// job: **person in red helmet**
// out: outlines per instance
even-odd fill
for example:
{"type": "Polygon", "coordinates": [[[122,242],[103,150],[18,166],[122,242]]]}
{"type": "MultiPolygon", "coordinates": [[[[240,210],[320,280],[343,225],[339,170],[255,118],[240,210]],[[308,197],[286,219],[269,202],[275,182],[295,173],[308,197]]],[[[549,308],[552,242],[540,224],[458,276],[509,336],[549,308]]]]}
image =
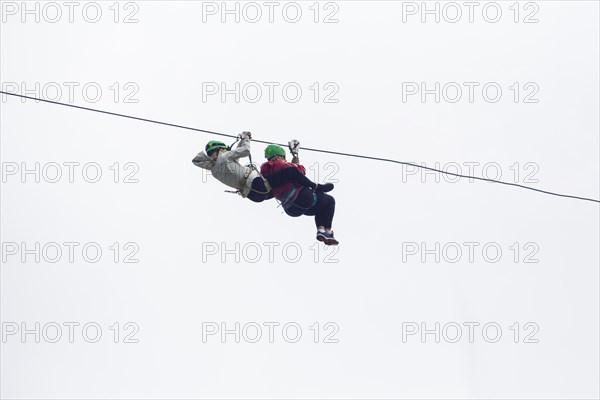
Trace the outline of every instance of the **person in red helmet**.
{"type": "MultiPolygon", "coordinates": [[[[335,199],[326,193],[334,189],[334,185],[329,183],[312,187],[300,185],[290,178],[286,183],[272,189],[272,193],[278,201],[280,201],[286,214],[293,217],[297,217],[301,215],[314,216],[317,229],[316,239],[328,245],[337,245],[340,243],[335,239],[332,224],[335,211],[335,199]]],[[[300,162],[298,155],[300,146],[298,140],[293,140],[288,144],[293,156],[291,164],[286,161],[286,152],[282,147],[274,144],[269,145],[265,150],[265,157],[268,161],[261,165],[261,174],[265,176],[284,170],[295,170],[302,175],[306,175],[306,169],[300,162]]]]}

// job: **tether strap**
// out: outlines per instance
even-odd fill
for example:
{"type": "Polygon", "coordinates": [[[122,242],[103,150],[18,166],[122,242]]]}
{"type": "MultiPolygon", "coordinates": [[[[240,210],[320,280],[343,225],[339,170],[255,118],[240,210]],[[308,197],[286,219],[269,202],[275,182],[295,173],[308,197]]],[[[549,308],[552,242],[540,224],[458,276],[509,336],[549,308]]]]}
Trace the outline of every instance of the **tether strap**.
{"type": "Polygon", "coordinates": [[[240,140],[239,135],[236,139],[236,141],[230,145],[227,149],[228,151],[232,151],[231,150],[236,143],[240,140]]]}
{"type": "Polygon", "coordinates": [[[267,190],[266,192],[257,191],[251,187],[251,191],[264,195],[266,195],[270,193],[272,189],[267,179],[262,175],[253,162],[252,159],[251,153],[250,152],[248,156],[249,158],[250,164],[250,168],[256,171],[258,174],[262,179],[267,190]]]}
{"type": "Polygon", "coordinates": [[[251,153],[249,153],[248,158],[249,156],[250,166],[250,167],[260,174],[260,172],[256,167],[253,162],[252,159],[251,153]]]}

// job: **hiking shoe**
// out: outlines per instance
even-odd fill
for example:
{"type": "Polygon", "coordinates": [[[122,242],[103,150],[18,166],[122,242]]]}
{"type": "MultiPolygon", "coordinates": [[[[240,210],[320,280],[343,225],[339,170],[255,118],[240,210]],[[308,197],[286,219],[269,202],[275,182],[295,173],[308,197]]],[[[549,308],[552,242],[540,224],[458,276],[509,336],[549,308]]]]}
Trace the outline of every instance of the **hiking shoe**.
{"type": "Polygon", "coordinates": [[[328,183],[324,184],[318,184],[315,190],[317,192],[321,192],[326,193],[331,191],[334,189],[334,185],[331,183],[328,183]]]}
{"type": "Polygon", "coordinates": [[[328,233],[323,231],[319,231],[318,230],[316,239],[321,242],[324,242],[324,244],[330,246],[334,245],[338,245],[340,243],[334,238],[334,234],[332,230],[331,233],[328,233]]]}

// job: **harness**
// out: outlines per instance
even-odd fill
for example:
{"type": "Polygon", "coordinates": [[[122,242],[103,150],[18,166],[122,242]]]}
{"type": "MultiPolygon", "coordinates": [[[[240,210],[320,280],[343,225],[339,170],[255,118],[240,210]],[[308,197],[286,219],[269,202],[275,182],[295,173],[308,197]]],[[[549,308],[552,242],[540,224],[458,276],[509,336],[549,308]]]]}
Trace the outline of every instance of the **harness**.
{"type": "MultiPolygon", "coordinates": [[[[238,190],[234,191],[226,190],[226,193],[238,194],[244,198],[246,198],[250,192],[254,192],[263,195],[268,195],[272,189],[268,181],[260,172],[255,164],[253,163],[251,153],[247,156],[249,157],[250,164],[246,165],[248,169],[247,173],[243,176],[246,178],[245,188],[249,188],[248,193],[244,193],[246,190],[238,190]],[[252,187],[252,182],[256,177],[259,177],[263,180],[266,191],[265,192],[257,190],[252,187]],[[252,177],[254,171],[257,176],[252,177]]],[[[228,147],[229,152],[233,147],[240,139],[238,138],[233,144],[228,147]]]]}
{"type": "Polygon", "coordinates": [[[318,200],[317,194],[314,192],[312,193],[313,197],[312,203],[307,207],[302,207],[295,204],[295,202],[301,190],[305,188],[302,186],[295,186],[287,192],[279,199],[280,203],[284,210],[288,210],[292,207],[296,207],[301,210],[307,210],[315,206],[318,200]]]}

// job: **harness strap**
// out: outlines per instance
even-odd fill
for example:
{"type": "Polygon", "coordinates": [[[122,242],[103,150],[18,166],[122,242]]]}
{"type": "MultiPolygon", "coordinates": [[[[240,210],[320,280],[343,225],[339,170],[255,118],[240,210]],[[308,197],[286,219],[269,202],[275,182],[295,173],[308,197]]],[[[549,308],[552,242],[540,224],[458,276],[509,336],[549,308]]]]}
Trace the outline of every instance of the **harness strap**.
{"type": "Polygon", "coordinates": [[[234,143],[233,143],[229,146],[228,146],[227,150],[230,151],[231,151],[231,150],[236,143],[240,140],[239,136],[234,143]]]}
{"type": "Polygon", "coordinates": [[[259,173],[259,175],[263,181],[264,183],[264,185],[267,191],[265,192],[258,191],[254,189],[251,189],[251,190],[260,194],[265,194],[265,195],[270,193],[272,189],[268,181],[263,175],[259,173]]]}
{"type": "Polygon", "coordinates": [[[279,199],[280,202],[284,209],[293,206],[294,203],[298,195],[302,189],[302,187],[300,186],[294,186],[279,199]]]}
{"type": "Polygon", "coordinates": [[[271,192],[272,188],[269,183],[267,179],[263,176],[254,163],[253,164],[251,153],[249,153],[249,159],[250,163],[249,167],[253,170],[256,171],[263,181],[265,187],[267,191],[266,192],[258,191],[252,188],[250,190],[260,194],[265,195],[269,194],[271,192]]]}
{"type": "Polygon", "coordinates": [[[284,210],[293,206],[298,208],[301,210],[308,210],[316,205],[317,201],[318,201],[317,194],[313,192],[313,201],[311,205],[307,207],[302,207],[295,204],[295,202],[291,204],[284,206],[284,210]]]}
{"type": "Polygon", "coordinates": [[[302,210],[307,210],[315,206],[318,200],[317,194],[314,192],[312,193],[313,197],[312,203],[307,207],[302,207],[296,204],[296,201],[299,194],[304,188],[303,186],[295,186],[282,196],[279,200],[282,207],[286,210],[292,207],[296,207],[302,210]]]}

